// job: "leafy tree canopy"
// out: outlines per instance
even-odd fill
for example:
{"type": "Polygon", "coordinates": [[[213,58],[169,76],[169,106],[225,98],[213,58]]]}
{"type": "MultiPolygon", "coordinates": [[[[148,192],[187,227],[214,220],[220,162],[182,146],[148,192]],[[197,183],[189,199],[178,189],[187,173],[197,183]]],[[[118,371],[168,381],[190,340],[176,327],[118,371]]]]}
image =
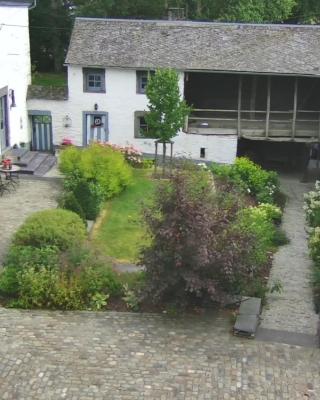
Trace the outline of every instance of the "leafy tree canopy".
{"type": "Polygon", "coordinates": [[[182,100],[179,88],[179,78],[177,72],[171,69],[163,69],[161,70],[157,70],[154,76],[150,76],[147,87],[146,93],[149,101],[148,108],[149,110],[145,118],[149,128],[148,134],[155,138],[163,141],[167,141],[176,136],[178,131],[184,126],[186,116],[188,115],[190,110],[184,100],[182,100]]]}

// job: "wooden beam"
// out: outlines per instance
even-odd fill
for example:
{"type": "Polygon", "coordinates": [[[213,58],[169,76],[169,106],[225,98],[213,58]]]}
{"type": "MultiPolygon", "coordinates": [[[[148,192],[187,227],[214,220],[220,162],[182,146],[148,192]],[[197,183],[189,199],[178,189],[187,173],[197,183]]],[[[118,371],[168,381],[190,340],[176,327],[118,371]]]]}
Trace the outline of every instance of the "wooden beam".
{"type": "Polygon", "coordinates": [[[293,109],[292,128],[292,139],[294,139],[296,134],[296,123],[297,109],[298,91],[298,79],[299,78],[295,77],[294,84],[294,94],[293,109]]]}
{"type": "Polygon", "coordinates": [[[271,94],[271,76],[268,76],[267,81],[267,102],[266,121],[266,130],[265,135],[267,139],[269,136],[270,115],[271,94]]]}
{"type": "Polygon", "coordinates": [[[237,129],[238,137],[242,136],[241,135],[241,112],[242,94],[242,84],[243,80],[241,75],[239,75],[238,88],[238,113],[237,120],[238,118],[237,125],[237,129]]]}
{"type": "Polygon", "coordinates": [[[250,107],[250,112],[251,110],[250,117],[252,119],[254,119],[255,113],[256,104],[256,100],[257,82],[258,78],[255,74],[253,77],[252,75],[252,85],[251,90],[250,107]]]}

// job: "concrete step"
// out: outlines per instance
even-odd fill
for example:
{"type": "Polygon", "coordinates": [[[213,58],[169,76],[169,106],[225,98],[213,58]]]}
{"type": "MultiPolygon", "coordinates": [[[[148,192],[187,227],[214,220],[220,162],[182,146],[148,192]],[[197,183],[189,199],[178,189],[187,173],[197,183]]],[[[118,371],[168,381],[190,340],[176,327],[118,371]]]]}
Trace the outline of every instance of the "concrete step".
{"type": "Polygon", "coordinates": [[[27,151],[24,155],[19,158],[21,159],[16,161],[15,164],[20,166],[21,167],[26,167],[30,163],[32,159],[36,157],[38,153],[35,151],[27,151]]]}
{"type": "Polygon", "coordinates": [[[47,153],[37,153],[31,160],[27,165],[22,167],[20,173],[23,174],[34,174],[35,172],[46,159],[47,159],[48,155],[47,153]]]}
{"type": "Polygon", "coordinates": [[[47,156],[34,172],[34,175],[37,176],[44,176],[56,163],[56,157],[50,154],[47,154],[47,156]]]}
{"type": "Polygon", "coordinates": [[[14,164],[20,165],[19,163],[24,156],[29,152],[28,149],[24,148],[18,148],[16,149],[12,149],[8,150],[5,154],[5,157],[10,158],[14,164]]]}

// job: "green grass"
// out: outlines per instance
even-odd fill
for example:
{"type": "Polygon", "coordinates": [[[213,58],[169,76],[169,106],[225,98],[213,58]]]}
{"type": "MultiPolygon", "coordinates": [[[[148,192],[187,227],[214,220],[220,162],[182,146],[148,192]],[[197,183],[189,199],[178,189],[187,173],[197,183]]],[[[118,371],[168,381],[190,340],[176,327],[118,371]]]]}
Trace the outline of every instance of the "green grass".
{"type": "Polygon", "coordinates": [[[63,86],[67,85],[67,79],[65,74],[63,73],[58,74],[56,73],[40,73],[36,72],[32,78],[32,84],[34,85],[47,86],[63,86]]]}
{"type": "Polygon", "coordinates": [[[147,238],[145,232],[141,219],[141,212],[142,202],[147,200],[151,197],[156,183],[150,179],[150,171],[146,170],[135,170],[133,182],[122,194],[106,204],[106,214],[94,235],[93,241],[101,250],[106,255],[123,262],[135,262],[138,256],[139,250],[142,244],[147,242],[147,238]]]}

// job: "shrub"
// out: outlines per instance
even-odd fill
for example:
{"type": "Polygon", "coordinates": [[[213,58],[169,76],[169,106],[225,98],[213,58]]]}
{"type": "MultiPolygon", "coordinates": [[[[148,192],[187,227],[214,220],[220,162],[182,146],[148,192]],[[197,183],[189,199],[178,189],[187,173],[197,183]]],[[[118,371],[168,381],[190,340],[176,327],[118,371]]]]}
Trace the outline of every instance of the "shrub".
{"type": "Polygon", "coordinates": [[[66,192],[59,198],[58,203],[59,207],[73,212],[79,215],[81,219],[85,222],[86,220],[86,216],[84,212],[82,207],[73,192],[66,192]]]}
{"type": "Polygon", "coordinates": [[[19,293],[18,299],[13,302],[12,305],[24,308],[43,308],[64,309],[68,310],[72,309],[76,309],[80,310],[85,308],[83,297],[81,291],[81,287],[78,281],[77,277],[68,278],[65,274],[61,273],[57,270],[44,269],[38,270],[34,268],[30,268],[20,272],[18,276],[19,293]]]}
{"type": "Polygon", "coordinates": [[[85,210],[84,214],[86,219],[91,220],[95,220],[99,214],[104,200],[104,193],[99,184],[93,182],[89,182],[85,180],[81,180],[74,187],[72,192],[74,196],[77,200],[82,210],[85,210]]]}
{"type": "Polygon", "coordinates": [[[218,177],[230,180],[239,187],[239,189],[255,197],[258,203],[274,203],[279,191],[279,186],[278,177],[276,173],[272,171],[267,171],[247,158],[242,157],[237,159],[233,165],[224,165],[212,164],[211,169],[214,175],[218,177]]]}
{"type": "Polygon", "coordinates": [[[315,188],[315,190],[305,194],[304,199],[304,209],[306,214],[306,218],[308,223],[311,227],[315,227],[320,226],[320,181],[316,181],[315,188]]]}
{"type": "Polygon", "coordinates": [[[48,246],[40,248],[37,248],[29,246],[20,246],[12,245],[5,260],[4,267],[0,275],[0,294],[7,296],[16,296],[18,292],[18,273],[23,270],[27,269],[31,266],[37,270],[41,269],[45,267],[48,269],[53,269],[57,267],[59,262],[59,252],[56,247],[48,246]]]}
{"type": "Polygon", "coordinates": [[[254,237],[250,253],[250,260],[255,269],[260,267],[267,263],[270,253],[275,246],[276,228],[273,222],[273,217],[275,216],[279,217],[279,214],[274,211],[274,213],[263,205],[256,207],[250,207],[243,210],[239,213],[239,218],[237,223],[239,228],[254,237]]]}
{"type": "Polygon", "coordinates": [[[151,244],[142,250],[140,263],[146,267],[146,277],[147,293],[154,303],[163,301],[167,302],[174,301],[185,304],[191,301],[209,301],[223,302],[228,292],[232,292],[235,282],[239,279],[249,279],[251,267],[247,261],[251,243],[251,239],[246,233],[234,228],[237,209],[229,204],[227,208],[223,201],[223,196],[218,196],[214,193],[212,175],[206,171],[196,166],[191,166],[175,171],[169,181],[163,183],[157,188],[153,204],[143,210],[148,231],[151,237],[151,244]]]}
{"type": "Polygon", "coordinates": [[[77,185],[79,180],[85,180],[94,184],[99,184],[104,194],[105,198],[109,198],[121,192],[131,181],[132,172],[121,153],[101,144],[93,144],[84,149],[79,149],[72,146],[65,149],[61,153],[59,166],[67,181],[67,186],[72,190],[73,184],[77,185]]]}
{"type": "Polygon", "coordinates": [[[37,212],[30,216],[14,235],[13,243],[16,245],[40,247],[49,246],[55,246],[61,250],[64,250],[78,243],[80,243],[86,238],[86,229],[84,223],[78,215],[70,211],[61,209],[55,209],[37,212]]]}
{"type": "Polygon", "coordinates": [[[316,265],[320,267],[320,227],[317,227],[313,229],[310,235],[309,241],[309,245],[310,253],[312,259],[315,263],[316,265]]]}
{"type": "Polygon", "coordinates": [[[320,269],[319,265],[315,265],[313,271],[312,277],[312,281],[314,292],[314,299],[315,303],[316,311],[318,314],[320,311],[320,269]]]}
{"type": "Polygon", "coordinates": [[[23,308],[47,308],[69,310],[76,310],[89,309],[98,310],[105,306],[110,295],[118,295],[122,289],[121,285],[117,280],[115,273],[107,268],[95,268],[89,267],[71,274],[57,269],[48,269],[46,268],[38,269],[31,267],[18,273],[18,298],[12,302],[12,305],[23,308]]]}
{"type": "Polygon", "coordinates": [[[96,143],[84,149],[79,149],[72,146],[69,146],[61,152],[59,167],[65,178],[64,182],[65,190],[74,194],[85,214],[87,219],[95,219],[99,212],[102,202],[120,193],[131,181],[132,172],[122,153],[119,151],[107,145],[96,143]]]}

